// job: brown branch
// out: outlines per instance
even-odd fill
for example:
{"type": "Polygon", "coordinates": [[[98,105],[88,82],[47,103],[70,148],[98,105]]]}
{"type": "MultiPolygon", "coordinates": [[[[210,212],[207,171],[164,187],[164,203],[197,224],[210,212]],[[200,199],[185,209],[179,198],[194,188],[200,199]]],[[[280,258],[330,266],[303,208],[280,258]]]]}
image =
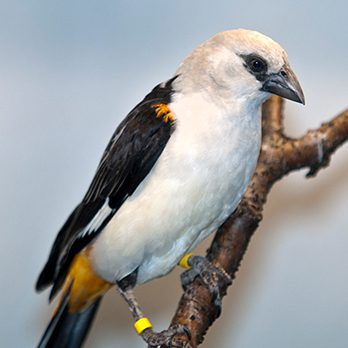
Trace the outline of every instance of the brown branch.
{"type": "MultiPolygon", "coordinates": [[[[290,172],[296,170],[307,167],[310,169],[307,176],[313,176],[322,168],[328,165],[331,156],[336,149],[348,139],[348,109],[343,112],[329,122],[314,130],[308,131],[302,138],[292,139],[284,135],[283,128],[283,100],[278,97],[273,97],[263,106],[263,138],[262,147],[257,167],[254,175],[236,213],[228,219],[219,229],[207,253],[207,257],[213,264],[223,268],[230,276],[234,278],[252,236],[262,218],[263,207],[266,201],[268,193],[274,183],[290,172]]],[[[211,295],[198,277],[186,290],[181,298],[176,312],[170,325],[179,324],[185,325],[191,331],[192,337],[188,345],[195,347],[201,343],[207,330],[217,318],[217,314],[213,305],[211,295]]],[[[227,286],[221,283],[220,290],[221,297],[226,295],[227,286]]]]}

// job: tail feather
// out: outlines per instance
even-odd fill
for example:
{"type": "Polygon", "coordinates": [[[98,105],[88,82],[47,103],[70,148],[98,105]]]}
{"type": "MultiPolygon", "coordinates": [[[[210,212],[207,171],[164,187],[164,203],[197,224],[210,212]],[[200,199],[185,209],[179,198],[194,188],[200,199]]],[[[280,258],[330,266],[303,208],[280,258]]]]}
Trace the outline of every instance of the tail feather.
{"type": "Polygon", "coordinates": [[[102,298],[100,298],[86,309],[84,311],[73,313],[69,313],[68,308],[69,294],[67,293],[61,302],[57,310],[54,314],[43,335],[37,348],[77,348],[81,347],[87,336],[91,325],[102,298]]]}

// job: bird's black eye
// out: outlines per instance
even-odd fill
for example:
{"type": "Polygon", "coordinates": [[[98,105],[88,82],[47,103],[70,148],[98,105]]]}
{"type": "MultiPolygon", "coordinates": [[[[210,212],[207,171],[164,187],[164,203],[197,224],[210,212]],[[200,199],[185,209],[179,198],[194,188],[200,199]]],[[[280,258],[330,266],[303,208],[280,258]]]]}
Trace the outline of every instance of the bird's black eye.
{"type": "Polygon", "coordinates": [[[252,71],[258,73],[265,71],[265,68],[266,66],[264,61],[258,58],[256,58],[252,60],[249,65],[252,71]]]}
{"type": "Polygon", "coordinates": [[[251,54],[247,55],[241,55],[241,56],[244,60],[244,64],[248,71],[254,75],[258,80],[262,80],[262,78],[267,75],[266,74],[268,69],[267,63],[263,58],[258,55],[254,54],[251,54]]]}

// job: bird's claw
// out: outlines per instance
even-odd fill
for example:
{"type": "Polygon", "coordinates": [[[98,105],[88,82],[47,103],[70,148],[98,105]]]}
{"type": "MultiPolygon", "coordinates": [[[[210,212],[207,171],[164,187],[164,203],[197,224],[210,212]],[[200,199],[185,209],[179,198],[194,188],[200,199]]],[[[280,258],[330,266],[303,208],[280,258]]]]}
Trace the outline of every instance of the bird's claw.
{"type": "Polygon", "coordinates": [[[191,268],[181,274],[181,282],[184,290],[196,277],[200,277],[204,284],[209,290],[212,295],[212,300],[215,306],[217,314],[217,318],[221,312],[221,298],[219,288],[224,285],[230,285],[232,281],[230,276],[222,269],[214,266],[203,256],[192,256],[189,260],[189,264],[191,268]]]}
{"type": "Polygon", "coordinates": [[[189,342],[191,338],[191,334],[189,330],[186,326],[177,324],[172,326],[168,329],[160,332],[155,332],[150,328],[145,330],[141,335],[144,340],[148,345],[148,348],[152,348],[164,346],[170,348],[193,348],[189,342]],[[183,335],[187,336],[187,340],[182,337],[183,335]]]}

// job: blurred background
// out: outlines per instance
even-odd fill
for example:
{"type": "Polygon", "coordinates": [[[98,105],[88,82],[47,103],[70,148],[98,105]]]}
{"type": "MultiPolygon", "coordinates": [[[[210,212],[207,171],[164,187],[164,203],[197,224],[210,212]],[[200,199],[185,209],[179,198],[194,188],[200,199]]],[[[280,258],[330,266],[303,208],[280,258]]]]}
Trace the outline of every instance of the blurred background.
{"type": "MultiPolygon", "coordinates": [[[[196,46],[219,31],[242,27],[258,30],[270,36],[283,45],[288,52],[292,66],[302,84],[306,97],[306,107],[288,102],[286,108],[286,133],[297,136],[329,119],[348,106],[347,67],[348,46],[347,1],[265,1],[261,2],[182,0],[173,1],[153,0],[145,1],[13,0],[0,2],[0,212],[1,216],[0,271],[0,334],[2,347],[32,347],[36,345],[53,309],[47,306],[48,293],[34,294],[34,283],[46,259],[55,235],[70,212],[82,197],[92,177],[103,150],[117,125],[132,107],[156,84],[171,77],[182,59],[196,46]]],[[[248,250],[234,284],[224,300],[222,316],[209,331],[203,347],[240,348],[268,347],[297,348],[305,347],[328,348],[343,348],[348,346],[348,197],[348,149],[347,144],[335,154],[329,168],[322,170],[315,179],[307,180],[303,170],[284,179],[274,187],[266,205],[264,219],[248,250]]],[[[132,329],[132,319],[125,304],[113,289],[105,299],[85,347],[145,347],[132,329]]],[[[136,289],[140,302],[158,330],[166,328],[174,312],[181,293],[179,279],[180,269],[168,276],[136,289]]],[[[207,246],[206,242],[199,250],[203,253],[207,246]]]]}

